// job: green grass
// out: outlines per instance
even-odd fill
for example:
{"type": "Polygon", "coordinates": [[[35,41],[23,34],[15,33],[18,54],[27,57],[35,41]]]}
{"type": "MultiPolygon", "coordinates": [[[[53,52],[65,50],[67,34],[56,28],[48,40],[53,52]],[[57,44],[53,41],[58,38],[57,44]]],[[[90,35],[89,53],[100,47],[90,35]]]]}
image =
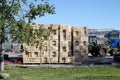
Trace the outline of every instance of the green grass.
{"type": "Polygon", "coordinates": [[[100,67],[82,67],[66,68],[27,68],[11,67],[7,66],[6,68],[5,66],[5,72],[8,72],[10,74],[10,78],[8,79],[2,79],[5,80],[120,80],[120,68],[116,67],[104,67],[106,66],[102,67],[104,66],[100,67]]]}

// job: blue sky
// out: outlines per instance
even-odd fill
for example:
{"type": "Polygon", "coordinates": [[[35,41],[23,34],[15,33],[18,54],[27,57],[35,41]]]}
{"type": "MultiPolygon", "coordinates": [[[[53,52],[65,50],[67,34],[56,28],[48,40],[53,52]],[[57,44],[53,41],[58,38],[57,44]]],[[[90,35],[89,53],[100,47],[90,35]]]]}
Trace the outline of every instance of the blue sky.
{"type": "Polygon", "coordinates": [[[50,3],[55,5],[56,10],[56,14],[52,15],[47,15],[43,17],[39,18],[33,21],[36,23],[43,24],[67,24],[73,26],[87,26],[88,28],[97,29],[120,29],[120,0],[50,0],[50,3]]]}

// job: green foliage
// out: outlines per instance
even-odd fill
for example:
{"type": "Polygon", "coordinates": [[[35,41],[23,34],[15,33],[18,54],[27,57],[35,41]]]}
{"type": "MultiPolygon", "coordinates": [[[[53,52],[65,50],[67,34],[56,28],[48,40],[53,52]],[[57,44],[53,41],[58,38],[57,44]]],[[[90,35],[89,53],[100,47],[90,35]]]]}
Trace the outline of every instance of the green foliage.
{"type": "Polygon", "coordinates": [[[54,12],[56,11],[52,11],[55,9],[53,5],[51,7],[48,2],[43,3],[45,4],[41,4],[36,6],[32,4],[29,5],[30,10],[27,15],[28,15],[29,22],[31,19],[35,19],[37,15],[38,16],[40,17],[45,15],[45,13],[52,14],[56,13],[54,12]]]}
{"type": "Polygon", "coordinates": [[[43,25],[39,25],[39,29],[35,29],[34,32],[34,37],[35,35],[34,40],[34,41],[36,45],[35,46],[41,50],[43,46],[42,46],[44,42],[45,41],[49,39],[50,34],[50,30],[44,28],[43,25]]]}
{"type": "Polygon", "coordinates": [[[33,41],[32,40],[31,36],[34,36],[31,34],[33,30],[31,26],[30,25],[30,24],[34,18],[35,19],[38,15],[40,17],[45,15],[46,14],[55,14],[55,8],[54,6],[49,4],[48,1],[49,0],[31,0],[33,1],[29,0],[0,0],[0,33],[1,37],[0,35],[0,40],[4,38],[3,35],[4,37],[4,28],[8,28],[10,29],[10,33],[11,33],[13,37],[13,41],[17,41],[18,43],[22,43],[24,42],[28,44],[29,44],[33,41]]]}

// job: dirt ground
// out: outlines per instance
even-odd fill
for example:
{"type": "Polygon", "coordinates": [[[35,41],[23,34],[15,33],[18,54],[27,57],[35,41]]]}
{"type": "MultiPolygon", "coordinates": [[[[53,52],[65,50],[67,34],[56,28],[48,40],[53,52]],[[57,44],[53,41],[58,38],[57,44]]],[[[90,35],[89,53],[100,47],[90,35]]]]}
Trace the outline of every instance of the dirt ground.
{"type": "MultiPolygon", "coordinates": [[[[93,57],[91,54],[88,54],[88,58],[87,59],[81,62],[81,64],[50,64],[50,65],[49,64],[43,64],[43,66],[47,67],[46,66],[50,66],[50,67],[74,67],[74,66],[113,66],[114,64],[115,66],[120,66],[120,62],[117,62],[113,60],[113,56],[111,56],[109,54],[106,56],[105,57],[99,57],[99,56],[98,57],[93,57]]],[[[9,54],[9,57],[16,57],[16,56],[22,57],[22,54],[21,53],[16,55],[16,54],[8,53],[9,54]]],[[[34,66],[38,66],[38,65],[34,65],[34,66]]],[[[32,65],[33,66],[33,65],[32,65]]]]}
{"type": "Polygon", "coordinates": [[[82,62],[82,65],[110,65],[114,62],[113,57],[114,56],[110,56],[108,55],[104,57],[98,57],[100,56],[94,57],[92,55],[88,55],[88,59],[82,62]]]}

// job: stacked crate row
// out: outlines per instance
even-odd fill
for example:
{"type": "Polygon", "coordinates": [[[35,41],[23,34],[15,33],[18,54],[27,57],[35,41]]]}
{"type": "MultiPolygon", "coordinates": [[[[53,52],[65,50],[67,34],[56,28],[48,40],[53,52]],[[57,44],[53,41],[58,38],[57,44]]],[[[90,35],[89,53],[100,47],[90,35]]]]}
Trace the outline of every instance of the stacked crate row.
{"type": "Polygon", "coordinates": [[[49,40],[49,46],[50,52],[49,53],[50,63],[58,63],[58,59],[59,49],[59,37],[58,39],[59,34],[59,30],[57,29],[59,29],[59,25],[55,24],[54,25],[50,24],[50,28],[49,28],[51,32],[49,40]]]}
{"type": "MultiPolygon", "coordinates": [[[[49,61],[48,59],[47,61],[46,54],[47,53],[49,52],[47,51],[41,51],[43,52],[41,55],[39,48],[37,48],[34,46],[29,46],[25,44],[24,43],[24,48],[28,50],[25,50],[24,54],[23,55],[23,62],[26,63],[44,63],[49,61]]],[[[38,25],[36,24],[31,26],[33,26],[33,29],[39,29],[41,27],[47,29],[48,29],[49,25],[42,25],[44,24],[38,25]]],[[[46,40],[46,42],[44,42],[43,50],[45,47],[45,46],[49,44],[46,40]]],[[[48,48],[49,48],[49,47],[48,46],[48,48]]]]}
{"type": "MultiPolygon", "coordinates": [[[[30,49],[30,46],[26,46],[27,50],[28,51],[30,52],[25,52],[23,56],[24,57],[23,62],[26,63],[42,63],[40,62],[45,63],[58,63],[58,47],[59,49],[58,45],[59,47],[58,43],[59,45],[58,34],[59,34],[58,29],[59,25],[55,24],[57,25],[47,24],[49,25],[41,25],[43,24],[39,25],[35,24],[36,25],[32,25],[34,29],[39,29],[40,25],[41,26],[46,29],[50,29],[49,30],[51,33],[48,41],[45,41],[44,44],[42,53],[41,55],[39,49],[35,48],[35,45],[33,48],[33,45],[30,49]]],[[[25,45],[24,46],[25,48],[25,45]]]]}
{"type": "MultiPolygon", "coordinates": [[[[50,63],[50,54],[49,56],[50,50],[50,46],[49,48],[50,42],[48,37],[48,40],[45,41],[43,47],[42,59],[42,63],[50,63]]],[[[50,26],[51,28],[50,24],[42,24],[45,29],[49,30],[50,26]]]]}
{"type": "MultiPolygon", "coordinates": [[[[44,58],[42,53],[41,55],[39,48],[37,48],[34,46],[29,46],[25,44],[24,45],[24,49],[26,49],[23,55],[23,62],[26,63],[44,63],[44,59],[43,61],[44,58]]],[[[33,26],[33,29],[40,29],[38,28],[45,26],[43,25],[38,25],[36,24],[31,26],[33,26]]],[[[46,27],[46,29],[47,29],[47,28],[46,27]]],[[[34,32],[34,31],[33,30],[33,32],[34,32]]]]}
{"type": "MultiPolygon", "coordinates": [[[[26,44],[24,44],[24,48],[25,50],[23,56],[23,62],[26,63],[31,63],[29,64],[36,63],[41,63],[42,62],[41,58],[43,58],[39,56],[41,56],[40,53],[39,49],[34,46],[29,46],[26,44]]],[[[40,25],[32,25],[33,27],[33,29],[39,29],[40,25]]]]}
{"type": "Polygon", "coordinates": [[[72,57],[71,44],[71,30],[69,26],[67,25],[60,25],[59,30],[60,35],[59,36],[60,40],[59,38],[60,44],[60,48],[59,55],[60,53],[59,58],[59,63],[72,63],[72,57]]]}
{"type": "Polygon", "coordinates": [[[89,39],[87,39],[88,35],[87,28],[85,27],[72,27],[72,38],[73,44],[72,42],[73,50],[73,63],[77,64],[81,64],[81,62],[87,58],[88,52],[87,53],[88,49],[87,51],[88,47],[88,44],[87,46],[88,42],[87,40],[89,39]]]}
{"type": "Polygon", "coordinates": [[[44,42],[43,51],[41,55],[40,52],[38,48],[35,48],[35,46],[32,46],[32,47],[24,45],[24,48],[25,46],[28,52],[24,52],[23,57],[23,62],[26,63],[56,63],[78,63],[82,61],[86,58],[87,54],[88,36],[87,28],[86,27],[82,27],[84,28],[77,26],[79,27],[73,27],[71,28],[67,25],[50,24],[46,24],[42,25],[44,24],[39,25],[35,24],[36,25],[32,25],[34,29],[38,29],[41,26],[45,28],[45,29],[49,29],[49,30],[51,33],[49,39],[49,40],[44,42]]]}

